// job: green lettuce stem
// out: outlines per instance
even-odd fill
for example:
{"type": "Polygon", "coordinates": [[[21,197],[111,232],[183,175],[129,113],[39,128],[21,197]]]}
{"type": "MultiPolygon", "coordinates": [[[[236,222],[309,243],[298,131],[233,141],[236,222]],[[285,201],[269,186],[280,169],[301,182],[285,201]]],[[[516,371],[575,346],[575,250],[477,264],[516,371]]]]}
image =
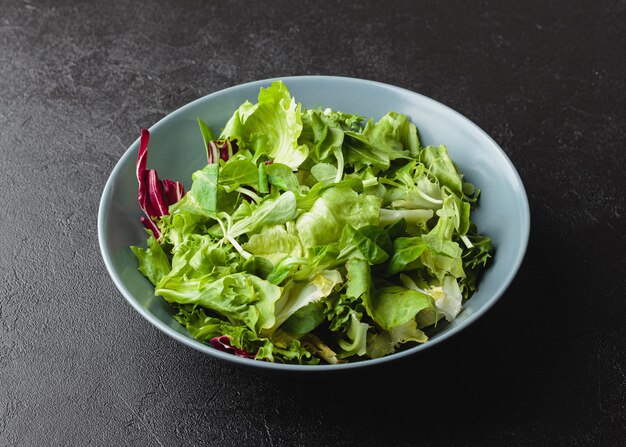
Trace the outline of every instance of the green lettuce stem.
{"type": "Polygon", "coordinates": [[[259,203],[263,200],[259,196],[250,190],[242,187],[239,187],[234,190],[249,197],[255,201],[257,203],[259,203]]]}
{"type": "Polygon", "coordinates": [[[434,204],[443,204],[443,200],[437,199],[434,198],[421,191],[420,189],[415,189],[415,190],[419,196],[425,200],[430,202],[434,204]]]}
{"type": "Polygon", "coordinates": [[[337,160],[337,173],[335,178],[334,183],[338,183],[343,178],[344,166],[344,158],[341,149],[334,149],[334,153],[337,160]]]}
{"type": "Polygon", "coordinates": [[[224,235],[224,239],[225,237],[232,245],[246,260],[250,258],[252,255],[243,249],[239,243],[232,237],[229,234],[222,221],[218,218],[217,221],[224,235]]]}
{"type": "Polygon", "coordinates": [[[374,186],[378,184],[378,179],[375,177],[373,177],[362,181],[363,187],[366,188],[372,186],[374,186]]]}

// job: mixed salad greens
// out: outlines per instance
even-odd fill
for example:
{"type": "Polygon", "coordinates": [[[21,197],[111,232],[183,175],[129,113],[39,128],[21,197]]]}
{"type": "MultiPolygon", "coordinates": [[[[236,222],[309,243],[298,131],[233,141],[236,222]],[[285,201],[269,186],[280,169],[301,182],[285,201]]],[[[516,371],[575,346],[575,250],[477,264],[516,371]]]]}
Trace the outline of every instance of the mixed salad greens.
{"type": "Polygon", "coordinates": [[[209,163],[192,175],[192,187],[186,194],[182,183],[160,179],[155,171],[146,169],[149,132],[143,128],[137,162],[138,197],[148,235],[146,248],[131,247],[139,262],[139,270],[154,284],[156,294],[172,304],[176,318],[194,338],[236,355],[265,361],[304,364],[337,363],[384,356],[415,343],[424,343],[440,319],[453,320],[476,289],[479,276],[489,264],[494,251],[489,237],[479,234],[469,215],[478,204],[479,190],[465,180],[444,146],[421,146],[417,128],[402,114],[391,112],[377,120],[329,109],[305,109],[291,96],[285,84],[279,81],[260,89],[257,103],[244,102],[234,113],[217,138],[202,120],[198,120],[209,163]]]}

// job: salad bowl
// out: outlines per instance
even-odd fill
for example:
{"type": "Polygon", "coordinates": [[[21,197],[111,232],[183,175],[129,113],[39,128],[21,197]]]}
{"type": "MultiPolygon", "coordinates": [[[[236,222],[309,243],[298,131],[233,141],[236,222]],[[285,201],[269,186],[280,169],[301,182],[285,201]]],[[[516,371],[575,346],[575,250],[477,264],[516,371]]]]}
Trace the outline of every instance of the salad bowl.
{"type": "Polygon", "coordinates": [[[472,213],[472,220],[482,232],[491,238],[495,252],[492,262],[480,278],[476,292],[466,301],[458,317],[434,331],[427,342],[381,357],[335,364],[302,365],[262,361],[235,355],[194,339],[174,316],[171,306],[160,296],[155,296],[155,288],[138,269],[137,259],[129,247],[145,244],[146,232],[139,220],[142,211],[137,202],[137,176],[136,165],[140,142],[139,138],[129,147],[112,171],[102,193],[98,218],[98,237],[105,266],[119,292],[139,314],[167,335],[182,343],[217,359],[241,366],[273,371],[329,371],[348,370],[386,363],[430,349],[456,335],[483,315],[503,296],[519,269],[525,255],[530,229],[529,206],[524,186],[514,166],[505,153],[494,140],[470,120],[441,103],[412,91],[371,80],[326,76],[298,76],[262,80],[235,86],[209,94],[186,105],[168,115],[150,127],[150,167],[155,169],[162,178],[173,179],[183,183],[185,191],[190,191],[192,174],[206,166],[207,153],[194,149],[203,146],[202,136],[198,130],[198,117],[202,117],[210,129],[222,130],[234,111],[245,101],[253,102],[261,89],[280,79],[303,107],[330,109],[378,119],[391,111],[406,115],[419,131],[420,142],[424,145],[446,145],[451,157],[463,173],[466,179],[480,188],[480,204],[472,213]]]}

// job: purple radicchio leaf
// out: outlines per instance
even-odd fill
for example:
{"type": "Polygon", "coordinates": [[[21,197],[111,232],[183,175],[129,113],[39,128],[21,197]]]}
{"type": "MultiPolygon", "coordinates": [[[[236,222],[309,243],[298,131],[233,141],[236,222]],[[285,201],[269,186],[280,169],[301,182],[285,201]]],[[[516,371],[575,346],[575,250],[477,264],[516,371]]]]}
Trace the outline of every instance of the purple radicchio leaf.
{"type": "Polygon", "coordinates": [[[175,182],[165,178],[162,182],[163,184],[166,197],[170,205],[171,205],[177,202],[183,197],[185,193],[183,184],[179,182],[175,182]]]}
{"type": "Polygon", "coordinates": [[[159,236],[160,238],[160,231],[157,226],[155,222],[148,218],[144,216],[141,216],[140,219],[141,223],[148,229],[152,231],[153,235],[158,239],[159,236]]]}
{"type": "Polygon", "coordinates": [[[150,134],[148,130],[144,128],[141,132],[140,145],[138,153],[136,168],[136,173],[139,185],[138,192],[138,201],[141,208],[147,216],[139,218],[145,227],[152,231],[155,238],[160,238],[160,232],[155,222],[161,217],[169,214],[169,206],[175,203],[185,195],[184,188],[182,183],[166,179],[162,181],[159,178],[156,171],[151,169],[146,169],[148,154],[148,145],[150,134]]]}
{"type": "Polygon", "coordinates": [[[214,163],[214,160],[218,158],[224,161],[228,161],[238,150],[238,148],[236,140],[229,140],[214,140],[209,142],[207,149],[208,164],[214,163]]]}
{"type": "Polygon", "coordinates": [[[230,338],[227,335],[217,336],[209,340],[212,346],[221,351],[233,353],[240,357],[250,358],[254,358],[256,356],[241,349],[235,347],[230,344],[230,338]]]}

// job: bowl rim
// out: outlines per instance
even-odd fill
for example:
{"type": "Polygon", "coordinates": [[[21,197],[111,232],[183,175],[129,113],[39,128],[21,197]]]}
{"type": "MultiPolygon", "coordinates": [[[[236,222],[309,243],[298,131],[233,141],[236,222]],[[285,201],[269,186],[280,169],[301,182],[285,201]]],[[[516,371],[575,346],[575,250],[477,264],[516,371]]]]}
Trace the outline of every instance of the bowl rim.
{"type": "Polygon", "coordinates": [[[219,350],[198,341],[177,331],[153,315],[136,300],[115,272],[111,258],[106,246],[106,238],[104,230],[105,217],[113,194],[113,184],[116,177],[131,156],[135,156],[140,138],[136,139],[125,151],[119,159],[108,177],[102,192],[98,210],[98,238],[100,249],[105,266],[116,287],[130,305],[145,319],[162,332],[183,344],[205,354],[240,366],[287,372],[316,372],[350,370],[393,362],[416,354],[439,344],[467,328],[487,312],[502,296],[509,287],[517,274],[526,254],[530,233],[530,212],[527,194],[519,173],[507,155],[497,142],[478,125],[461,113],[438,101],[412,90],[387,83],[357,77],[322,75],[298,75],[296,76],[280,76],[246,82],[215,91],[194,100],[165,115],[148,129],[152,132],[196,105],[222,95],[226,95],[241,89],[253,87],[265,87],[273,81],[316,81],[323,80],[355,83],[362,85],[371,85],[418,97],[422,101],[427,102],[466,122],[467,126],[484,137],[502,156],[510,169],[521,203],[521,244],[515,261],[505,278],[499,284],[495,292],[485,304],[474,312],[461,324],[433,339],[408,349],[375,359],[368,359],[338,364],[301,365],[266,362],[240,357],[219,350]]]}

